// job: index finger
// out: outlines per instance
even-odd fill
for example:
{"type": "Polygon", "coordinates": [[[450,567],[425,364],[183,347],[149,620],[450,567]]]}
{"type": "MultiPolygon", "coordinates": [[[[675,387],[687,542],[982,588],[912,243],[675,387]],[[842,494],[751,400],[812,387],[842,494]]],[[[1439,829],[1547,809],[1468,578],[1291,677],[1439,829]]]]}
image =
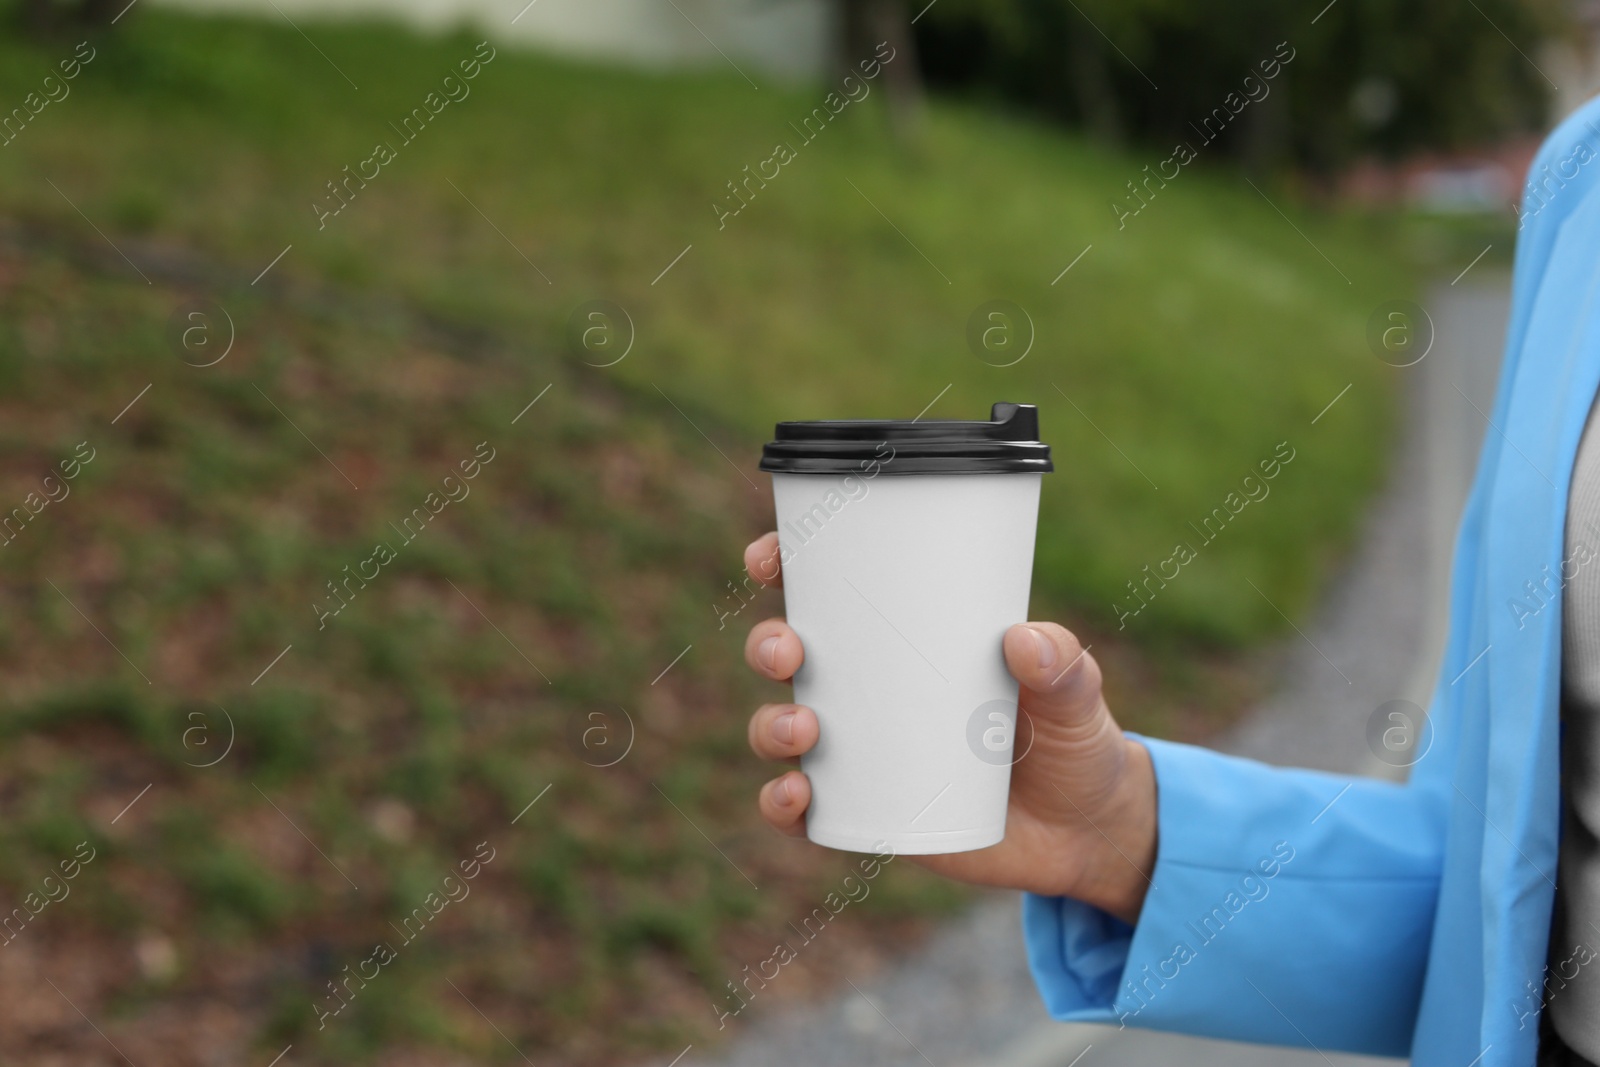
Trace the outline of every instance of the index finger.
{"type": "Polygon", "coordinates": [[[748,545],[744,554],[744,561],[748,574],[767,587],[782,587],[782,575],[778,533],[773,531],[765,534],[748,545]]]}

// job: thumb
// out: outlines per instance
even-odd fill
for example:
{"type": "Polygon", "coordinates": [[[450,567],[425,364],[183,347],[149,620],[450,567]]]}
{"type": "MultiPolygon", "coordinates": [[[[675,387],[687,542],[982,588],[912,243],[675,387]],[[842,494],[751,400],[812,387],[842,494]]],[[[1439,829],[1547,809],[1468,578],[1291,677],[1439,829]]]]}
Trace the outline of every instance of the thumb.
{"type": "Polygon", "coordinates": [[[1090,725],[1103,706],[1101,691],[1102,676],[1098,665],[1074,634],[1057,624],[1046,621],[1014,625],[1005,634],[1003,646],[1008,669],[1020,684],[1019,703],[1031,716],[1068,727],[1090,725]]]}

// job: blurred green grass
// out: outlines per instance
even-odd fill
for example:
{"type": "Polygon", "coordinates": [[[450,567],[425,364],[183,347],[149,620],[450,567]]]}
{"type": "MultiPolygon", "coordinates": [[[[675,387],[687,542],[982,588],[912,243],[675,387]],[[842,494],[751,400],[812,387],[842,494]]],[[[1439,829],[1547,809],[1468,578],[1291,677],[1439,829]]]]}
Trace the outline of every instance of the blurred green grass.
{"type": "MultiPolygon", "coordinates": [[[[123,21],[61,100],[0,151],[0,489],[17,501],[83,439],[100,451],[72,488],[0,552],[0,662],[8,678],[0,760],[0,883],[16,896],[81,839],[103,852],[18,949],[84,940],[96,962],[62,978],[109,1011],[120,1045],[177,1063],[209,1061],[175,1004],[224,1005],[234,1048],[340,1063],[391,1055],[514,1057],[443,979],[452,979],[532,1055],[601,1064],[710,1038],[722,987],[839,879],[841,858],[766,833],[751,801],[766,772],[744,750],[744,715],[777,691],[745,676],[741,633],[782,603],[774,593],[718,628],[743,543],[771,521],[754,458],[778,418],[932,414],[976,418],[997,398],[1039,402],[1059,466],[1045,487],[1035,611],[1101,629],[1115,704],[1130,726],[1187,736],[1239,708],[1242,654],[1282,626],[1244,577],[1294,615],[1309,605],[1380,473],[1393,412],[1387,372],[1363,347],[1366,313],[1410,284],[1380,222],[1281,214],[1233,174],[1187,171],[1119,233],[1107,202],[1146,163],[965,106],[937,104],[915,145],[892,144],[875,99],[853,106],[721,232],[710,203],[823,95],[711,74],[644,75],[501,51],[455,102],[320,232],[310,203],[473,49],[476,35],[423,39],[381,23],[304,27],[361,89],[355,90],[288,25],[147,10],[123,21]],[[1283,439],[1297,447],[1296,462],[1118,640],[1109,603],[1283,439]],[[454,906],[324,1032],[311,1009],[342,966],[360,959],[480,840],[501,850],[465,904],[454,906]],[[322,631],[311,605],[483,440],[498,450],[482,476],[322,631]],[[1012,368],[988,367],[964,347],[967,315],[994,297],[1022,304],[1038,325],[1036,348],[1012,368]],[[573,308],[600,297],[627,307],[639,331],[629,358],[597,371],[564,341],[573,308]],[[224,305],[239,331],[235,350],[214,368],[184,366],[165,340],[170,315],[204,297],[224,305]],[[637,730],[629,757],[607,771],[585,765],[572,737],[592,712],[624,709],[637,730]],[[212,769],[185,731],[202,721],[220,745],[223,708],[238,728],[234,750],[212,769]],[[154,937],[174,946],[170,972],[134,950],[154,937]]],[[[845,938],[890,947],[964,897],[906,864],[894,864],[845,938]]],[[[72,45],[0,41],[0,99],[20,99],[72,45]]],[[[0,1050],[23,1058],[64,1038],[47,1023],[14,1022],[0,1050]]],[[[781,997],[814,987],[843,964],[823,954],[781,997]]]]}
{"type": "MultiPolygon", "coordinates": [[[[326,60],[285,24],[187,18],[156,10],[107,40],[66,101],[48,108],[0,157],[0,191],[13,211],[88,233],[79,214],[40,178],[50,178],[98,225],[204,249],[252,275],[292,242],[277,277],[317,276],[357,290],[402,294],[429,312],[554,347],[579,304],[605,297],[629,310],[638,340],[613,376],[725,428],[746,471],[774,421],[785,418],[913,416],[950,385],[930,415],[978,418],[996,398],[1038,402],[1046,435],[1066,461],[1045,488],[1038,567],[1040,593],[1108,621],[1128,582],[1170,550],[1278,441],[1289,440],[1301,458],[1272,489],[1279,502],[1240,519],[1136,624],[1148,633],[1238,644],[1278,630],[1282,619],[1244,583],[1251,578],[1292,615],[1304,611],[1377,475],[1392,423],[1385,370],[1364,347],[1365,319],[1380,302],[1410,295],[1413,283],[1382,224],[1350,218],[1287,218],[1236,173],[1190,165],[1119,231],[1110,201],[1165,153],[1113,156],[1051,131],[962,106],[937,106],[914,147],[892,144],[874,96],[850,107],[809,145],[791,127],[823,101],[821,89],[752,88],[734,75],[641,75],[501,52],[410,144],[392,129],[473,50],[473,35],[426,41],[381,25],[314,27],[326,60]],[[1033,351],[1015,367],[989,367],[966,349],[967,316],[996,297],[1022,305],[1037,327],[1033,351]],[[799,155],[722,230],[713,203],[783,140],[799,155]],[[315,203],[382,140],[399,154],[320,230],[315,203]],[[1309,421],[1348,384],[1353,389],[1314,429],[1309,421]]],[[[52,53],[3,46],[0,91],[21,98],[52,53]]]]}

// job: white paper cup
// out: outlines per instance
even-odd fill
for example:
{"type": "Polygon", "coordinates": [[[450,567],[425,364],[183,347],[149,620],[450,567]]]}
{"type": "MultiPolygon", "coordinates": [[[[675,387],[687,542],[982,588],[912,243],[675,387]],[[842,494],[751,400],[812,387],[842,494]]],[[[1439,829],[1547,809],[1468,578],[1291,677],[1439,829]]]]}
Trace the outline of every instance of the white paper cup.
{"type": "Polygon", "coordinates": [[[773,480],[788,621],[804,643],[805,661],[794,677],[795,702],[813,708],[820,722],[819,744],[801,760],[813,790],[807,821],[809,839],[832,848],[871,852],[888,846],[900,854],[950,853],[987,847],[1003,840],[1016,729],[1017,684],[1005,667],[1001,641],[1009,626],[1026,620],[1042,473],[1051,469],[1033,407],[1001,404],[990,421],[782,423],[762,462],[773,480]]]}

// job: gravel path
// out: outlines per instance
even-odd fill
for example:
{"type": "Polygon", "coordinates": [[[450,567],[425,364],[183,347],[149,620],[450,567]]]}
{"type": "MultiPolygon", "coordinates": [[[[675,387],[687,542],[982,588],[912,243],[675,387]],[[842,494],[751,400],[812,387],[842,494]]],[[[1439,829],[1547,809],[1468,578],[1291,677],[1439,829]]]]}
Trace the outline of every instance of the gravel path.
{"type": "MultiPolygon", "coordinates": [[[[1436,343],[1419,365],[1407,369],[1407,407],[1389,483],[1368,517],[1359,547],[1302,638],[1293,638],[1282,647],[1280,688],[1216,746],[1276,764],[1308,766],[1346,773],[1394,776],[1367,748],[1365,723],[1378,705],[1398,697],[1425,706],[1442,649],[1449,562],[1454,533],[1486,423],[1473,406],[1489,411],[1507,314],[1507,281],[1484,273],[1469,283],[1435,287],[1425,304],[1437,328],[1436,343]]],[[[755,1010],[732,1043],[705,1055],[692,1047],[674,1063],[678,1067],[1050,1067],[1353,1067],[1394,1061],[1201,1040],[1130,1029],[1054,1023],[1045,1013],[1025,967],[1016,894],[988,896],[894,968],[826,1002],[769,1016],[755,1010]]],[[[1339,418],[1337,405],[1323,417],[1339,418]]]]}

